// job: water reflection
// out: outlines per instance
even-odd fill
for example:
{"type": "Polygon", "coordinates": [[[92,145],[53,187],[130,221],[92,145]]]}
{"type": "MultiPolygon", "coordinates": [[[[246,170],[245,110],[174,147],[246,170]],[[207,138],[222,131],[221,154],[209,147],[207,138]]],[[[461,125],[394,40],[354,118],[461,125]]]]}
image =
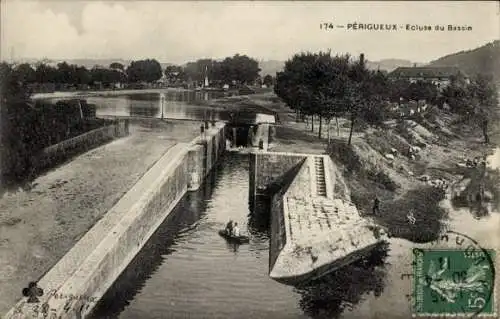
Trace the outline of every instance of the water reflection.
{"type": "Polygon", "coordinates": [[[206,212],[207,201],[212,195],[213,189],[218,177],[218,172],[214,171],[208,176],[206,181],[197,192],[187,193],[165,220],[115,282],[99,302],[89,318],[93,319],[112,318],[118,318],[120,313],[126,308],[135,297],[144,287],[146,283],[165,261],[167,257],[176,251],[176,240],[196,230],[198,222],[206,212]]]}
{"type": "Polygon", "coordinates": [[[384,290],[386,271],[383,267],[387,258],[389,244],[385,243],[377,247],[368,257],[312,282],[308,283],[307,286],[297,287],[296,291],[301,295],[300,306],[306,314],[314,318],[337,318],[346,310],[352,310],[363,298],[367,293],[373,293],[374,297],[379,297],[384,290]]]}
{"type": "MultiPolygon", "coordinates": [[[[255,210],[253,211],[249,209],[250,213],[248,215],[248,223],[250,233],[255,236],[267,238],[269,237],[270,223],[270,202],[268,197],[260,196],[255,197],[255,210]]],[[[249,203],[250,208],[253,203],[249,203]]]]}
{"type": "Polygon", "coordinates": [[[493,155],[488,158],[488,165],[470,168],[467,168],[463,173],[463,178],[457,185],[451,195],[451,204],[454,210],[466,208],[477,220],[488,216],[490,212],[499,210],[500,206],[500,173],[497,166],[496,160],[490,159],[499,156],[497,151],[493,155]]]}
{"type": "Polygon", "coordinates": [[[126,94],[118,96],[93,96],[87,98],[88,102],[97,105],[97,115],[118,116],[161,117],[162,110],[165,118],[178,119],[201,120],[225,120],[220,109],[203,107],[194,105],[196,101],[205,101],[226,96],[225,92],[206,92],[184,91],[169,91],[161,93],[126,94]],[[164,97],[164,101],[162,103],[162,97],[164,97]]]}

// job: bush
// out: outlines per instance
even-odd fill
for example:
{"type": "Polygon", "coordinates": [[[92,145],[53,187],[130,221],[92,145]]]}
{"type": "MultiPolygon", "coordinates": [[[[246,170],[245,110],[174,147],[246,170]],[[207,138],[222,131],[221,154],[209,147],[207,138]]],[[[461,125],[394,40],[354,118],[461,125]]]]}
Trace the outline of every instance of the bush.
{"type": "Polygon", "coordinates": [[[367,178],[380,185],[385,189],[391,191],[396,191],[400,186],[389,177],[388,174],[381,170],[372,169],[372,170],[367,171],[367,178]]]}
{"type": "Polygon", "coordinates": [[[445,198],[445,191],[431,186],[412,190],[405,194],[404,197],[394,202],[390,202],[382,205],[384,223],[388,226],[390,233],[397,237],[404,238],[411,241],[421,243],[431,241],[437,238],[444,226],[441,221],[446,215],[446,210],[439,206],[439,202],[445,198]],[[415,224],[408,223],[406,215],[411,212],[415,218],[415,224]]]}

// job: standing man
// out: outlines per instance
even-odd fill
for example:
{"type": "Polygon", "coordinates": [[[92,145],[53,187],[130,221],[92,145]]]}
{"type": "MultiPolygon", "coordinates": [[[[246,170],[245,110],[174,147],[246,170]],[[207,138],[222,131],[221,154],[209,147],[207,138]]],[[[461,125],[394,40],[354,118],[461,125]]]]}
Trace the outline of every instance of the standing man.
{"type": "Polygon", "coordinates": [[[378,198],[379,197],[375,197],[373,206],[372,211],[373,215],[379,215],[380,213],[380,211],[379,206],[380,202],[378,198]]]}

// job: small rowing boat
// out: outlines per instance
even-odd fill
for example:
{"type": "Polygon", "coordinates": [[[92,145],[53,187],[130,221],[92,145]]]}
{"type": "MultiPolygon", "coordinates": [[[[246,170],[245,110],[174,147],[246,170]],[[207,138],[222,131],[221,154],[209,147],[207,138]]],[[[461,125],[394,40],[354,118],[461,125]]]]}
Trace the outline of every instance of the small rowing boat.
{"type": "Polygon", "coordinates": [[[239,244],[242,244],[249,243],[249,237],[241,235],[239,236],[233,236],[229,234],[224,230],[219,230],[219,235],[225,238],[227,241],[239,244]]]}

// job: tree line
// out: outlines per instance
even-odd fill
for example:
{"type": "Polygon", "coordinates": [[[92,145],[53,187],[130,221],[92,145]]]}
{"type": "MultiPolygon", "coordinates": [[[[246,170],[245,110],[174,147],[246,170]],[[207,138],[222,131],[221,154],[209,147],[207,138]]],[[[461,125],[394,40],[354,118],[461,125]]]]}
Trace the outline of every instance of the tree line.
{"type": "MultiPolygon", "coordinates": [[[[161,65],[156,59],[149,59],[133,61],[128,66],[115,62],[106,67],[96,66],[90,69],[85,67],[65,62],[58,63],[56,67],[43,63],[39,63],[34,67],[27,63],[12,65],[2,62],[0,66],[7,73],[14,77],[19,81],[25,84],[40,84],[51,83],[56,85],[67,85],[72,86],[102,84],[106,87],[118,83],[138,83],[143,82],[150,83],[158,81],[164,75],[169,83],[182,84],[193,81],[201,84],[207,76],[211,84],[252,84],[259,76],[260,69],[256,60],[245,55],[236,54],[232,57],[228,57],[221,61],[209,59],[201,59],[194,62],[190,62],[183,66],[175,65],[167,66],[164,71],[161,65]]],[[[272,85],[272,77],[266,79],[268,85],[272,85]]]]}
{"type": "Polygon", "coordinates": [[[382,125],[389,111],[392,104],[423,100],[428,103],[442,107],[446,102],[452,111],[476,119],[482,128],[488,143],[487,130],[488,120],[493,114],[497,104],[497,93],[495,85],[490,77],[479,75],[469,83],[456,79],[451,79],[451,84],[441,91],[433,83],[425,81],[410,82],[403,79],[391,79],[386,72],[368,70],[363,53],[358,60],[353,60],[349,54],[333,56],[330,52],[309,53],[311,52],[296,54],[285,62],[284,70],[276,74],[274,92],[289,106],[296,111],[299,116],[319,117],[319,136],[321,137],[322,123],[340,117],[347,117],[350,121],[350,132],[348,141],[350,145],[355,124],[360,121],[373,125],[382,125]]]}
{"type": "Polygon", "coordinates": [[[203,82],[207,76],[211,84],[253,84],[259,76],[260,69],[258,61],[245,55],[236,54],[232,57],[227,57],[221,61],[210,59],[200,59],[194,62],[190,62],[183,66],[167,66],[165,70],[165,74],[168,79],[173,82],[193,81],[198,82],[203,82]]]}

